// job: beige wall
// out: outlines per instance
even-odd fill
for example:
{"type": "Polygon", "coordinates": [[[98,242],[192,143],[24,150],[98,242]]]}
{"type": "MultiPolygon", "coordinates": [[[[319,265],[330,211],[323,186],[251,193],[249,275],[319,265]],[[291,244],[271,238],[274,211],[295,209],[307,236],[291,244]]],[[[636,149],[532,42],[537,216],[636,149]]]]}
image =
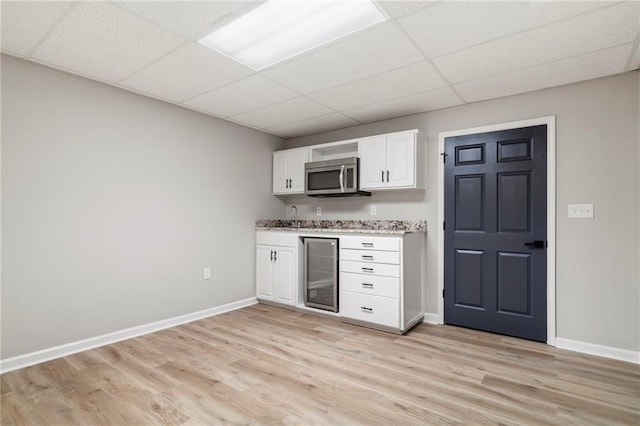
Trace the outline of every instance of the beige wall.
{"type": "Polygon", "coordinates": [[[2,359],[245,299],[255,296],[255,218],[283,216],[284,204],[271,194],[271,152],[283,145],[279,138],[105,85],[2,55],[2,285],[1,289],[2,359]],[[213,268],[212,280],[202,280],[205,265],[213,268]]]}
{"type": "Polygon", "coordinates": [[[558,337],[636,351],[640,349],[639,222],[640,181],[638,171],[640,164],[638,119],[639,115],[639,72],[635,71],[627,74],[515,96],[436,111],[290,140],[287,144],[289,148],[415,128],[419,129],[427,135],[427,192],[409,192],[377,193],[366,199],[324,200],[290,196],[286,204],[297,204],[301,218],[315,217],[315,206],[323,206],[323,217],[351,219],[369,218],[369,205],[376,204],[379,219],[424,219],[428,220],[427,255],[428,274],[427,311],[437,312],[436,296],[437,244],[437,145],[439,132],[552,115],[557,116],[557,333],[558,337]],[[568,203],[594,203],[595,216],[593,220],[567,219],[568,203]]]}

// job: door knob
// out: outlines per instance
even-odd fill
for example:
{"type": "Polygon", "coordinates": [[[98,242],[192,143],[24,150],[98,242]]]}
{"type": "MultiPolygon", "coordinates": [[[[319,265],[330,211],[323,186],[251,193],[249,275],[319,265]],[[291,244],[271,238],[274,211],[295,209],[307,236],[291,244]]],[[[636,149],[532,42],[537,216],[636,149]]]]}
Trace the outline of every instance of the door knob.
{"type": "Polygon", "coordinates": [[[524,246],[534,248],[545,248],[546,246],[546,241],[540,240],[536,240],[531,242],[526,242],[525,241],[524,246]]]}

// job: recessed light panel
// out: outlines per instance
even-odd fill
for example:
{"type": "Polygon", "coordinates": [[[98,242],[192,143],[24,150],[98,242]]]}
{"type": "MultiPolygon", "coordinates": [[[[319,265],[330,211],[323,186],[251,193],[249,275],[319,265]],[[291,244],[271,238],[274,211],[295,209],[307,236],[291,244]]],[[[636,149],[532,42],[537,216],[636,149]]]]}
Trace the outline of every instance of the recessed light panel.
{"type": "Polygon", "coordinates": [[[224,54],[256,70],[260,70],[287,59],[388,19],[372,0],[344,0],[340,1],[322,0],[269,0],[264,4],[201,39],[200,43],[224,54]]]}

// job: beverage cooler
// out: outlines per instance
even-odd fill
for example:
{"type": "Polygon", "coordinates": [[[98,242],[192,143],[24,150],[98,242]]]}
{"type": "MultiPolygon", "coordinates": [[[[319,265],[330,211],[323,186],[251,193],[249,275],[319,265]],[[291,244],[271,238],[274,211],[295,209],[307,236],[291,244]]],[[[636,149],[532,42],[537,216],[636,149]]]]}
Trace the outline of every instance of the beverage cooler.
{"type": "Polygon", "coordinates": [[[334,312],[338,312],[338,239],[334,238],[304,238],[304,301],[306,306],[334,312]]]}

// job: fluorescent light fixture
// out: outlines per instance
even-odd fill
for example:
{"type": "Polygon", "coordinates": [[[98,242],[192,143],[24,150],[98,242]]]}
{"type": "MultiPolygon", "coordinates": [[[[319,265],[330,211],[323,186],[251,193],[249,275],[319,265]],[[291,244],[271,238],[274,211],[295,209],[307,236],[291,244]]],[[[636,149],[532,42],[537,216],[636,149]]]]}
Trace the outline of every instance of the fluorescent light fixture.
{"type": "Polygon", "coordinates": [[[270,0],[265,3],[201,39],[200,43],[256,70],[260,70],[287,59],[388,19],[372,0],[270,0]]]}

